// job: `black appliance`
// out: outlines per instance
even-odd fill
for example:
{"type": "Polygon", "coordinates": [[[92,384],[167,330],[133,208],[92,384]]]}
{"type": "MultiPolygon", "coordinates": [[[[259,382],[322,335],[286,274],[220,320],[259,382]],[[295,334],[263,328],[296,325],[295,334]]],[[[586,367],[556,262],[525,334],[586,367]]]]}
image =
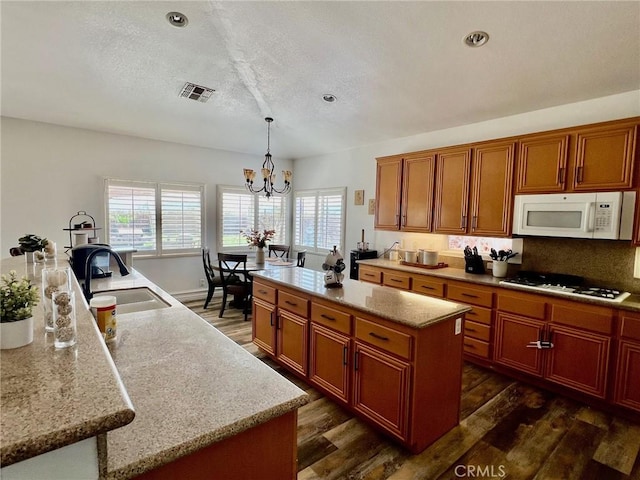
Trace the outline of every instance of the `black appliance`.
{"type": "Polygon", "coordinates": [[[584,279],[579,276],[565,274],[543,273],[528,271],[520,271],[516,277],[506,279],[501,281],[500,284],[505,284],[524,289],[546,292],[576,297],[589,297],[611,302],[621,302],[631,294],[617,289],[599,286],[594,286],[584,285],[584,279]]]}
{"type": "MultiPolygon", "coordinates": [[[[105,247],[109,248],[109,244],[84,244],[74,247],[71,251],[71,265],[77,279],[81,280],[85,278],[85,271],[86,261],[88,257],[94,250],[105,247]]],[[[110,253],[106,251],[96,254],[92,260],[91,270],[92,278],[100,278],[109,277],[113,274],[110,270],[110,253]]]]}
{"type": "Polygon", "coordinates": [[[358,280],[359,270],[359,266],[356,260],[371,259],[378,258],[377,250],[351,250],[350,255],[350,279],[358,280]]]}

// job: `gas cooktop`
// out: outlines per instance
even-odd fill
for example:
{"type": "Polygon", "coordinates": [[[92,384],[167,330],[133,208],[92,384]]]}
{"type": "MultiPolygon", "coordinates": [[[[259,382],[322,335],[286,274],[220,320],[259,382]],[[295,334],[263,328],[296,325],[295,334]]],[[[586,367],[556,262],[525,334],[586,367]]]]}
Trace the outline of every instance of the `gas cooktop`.
{"type": "Polygon", "coordinates": [[[584,279],[578,276],[562,274],[547,274],[525,271],[520,271],[516,277],[503,280],[499,284],[508,284],[515,287],[576,297],[590,297],[605,301],[618,303],[630,296],[630,293],[611,288],[598,286],[583,286],[584,279]]]}

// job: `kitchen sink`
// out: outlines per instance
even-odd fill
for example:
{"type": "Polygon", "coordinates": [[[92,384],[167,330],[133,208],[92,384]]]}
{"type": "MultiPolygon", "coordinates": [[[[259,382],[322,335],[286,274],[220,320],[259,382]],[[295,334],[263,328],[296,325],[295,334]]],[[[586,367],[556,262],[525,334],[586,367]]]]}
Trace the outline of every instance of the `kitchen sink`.
{"type": "Polygon", "coordinates": [[[110,295],[116,297],[117,313],[120,314],[167,308],[172,306],[147,287],[137,287],[139,288],[106,290],[94,292],[94,296],[101,295],[110,295]]]}

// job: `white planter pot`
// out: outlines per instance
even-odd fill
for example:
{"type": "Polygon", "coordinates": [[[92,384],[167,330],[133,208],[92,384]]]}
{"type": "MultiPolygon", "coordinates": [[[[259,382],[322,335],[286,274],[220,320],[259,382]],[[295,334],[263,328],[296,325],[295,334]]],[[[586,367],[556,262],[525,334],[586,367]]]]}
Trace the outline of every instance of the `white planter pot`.
{"type": "Polygon", "coordinates": [[[14,322],[6,322],[0,323],[0,349],[14,349],[31,343],[33,339],[34,324],[33,317],[28,317],[30,318],[14,322]]]}
{"type": "Polygon", "coordinates": [[[264,249],[260,248],[258,248],[256,252],[256,264],[263,264],[265,261],[265,254],[264,249]]]}

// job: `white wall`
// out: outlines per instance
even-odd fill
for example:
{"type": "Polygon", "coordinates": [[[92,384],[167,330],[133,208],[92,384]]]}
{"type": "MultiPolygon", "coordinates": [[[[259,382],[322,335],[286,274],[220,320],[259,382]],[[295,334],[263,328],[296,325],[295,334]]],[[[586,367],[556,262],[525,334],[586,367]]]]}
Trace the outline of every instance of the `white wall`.
{"type": "MultiPolygon", "coordinates": [[[[259,169],[264,161],[262,157],[79,129],[1,117],[1,126],[0,250],[2,258],[8,256],[8,248],[17,245],[17,239],[26,233],[34,233],[57,242],[59,251],[69,243],[68,232],[64,232],[72,215],[81,210],[95,216],[97,226],[105,228],[104,190],[103,177],[138,180],[189,182],[205,184],[206,206],[206,244],[216,252],[216,184],[242,185],[244,181],[242,167],[259,169]]],[[[171,294],[199,290],[199,279],[205,278],[200,256],[160,259],[134,259],[134,267],[171,294]]],[[[291,167],[292,162],[274,159],[278,168],[291,167]]],[[[99,234],[103,241],[106,235],[103,229],[99,234]]]]}
{"type": "Polygon", "coordinates": [[[395,241],[402,241],[407,249],[422,248],[441,250],[446,247],[446,236],[427,234],[406,234],[398,232],[373,231],[374,216],[367,214],[368,200],[375,197],[376,157],[384,156],[473,142],[624,118],[640,116],[640,90],[536,111],[459,127],[396,139],[332,154],[295,160],[295,185],[296,189],[347,187],[347,226],[345,251],[354,249],[361,236],[361,229],[365,229],[366,240],[370,241],[370,248],[375,249],[380,253],[395,241]],[[365,189],[365,206],[353,205],[354,190],[365,189]]]}

